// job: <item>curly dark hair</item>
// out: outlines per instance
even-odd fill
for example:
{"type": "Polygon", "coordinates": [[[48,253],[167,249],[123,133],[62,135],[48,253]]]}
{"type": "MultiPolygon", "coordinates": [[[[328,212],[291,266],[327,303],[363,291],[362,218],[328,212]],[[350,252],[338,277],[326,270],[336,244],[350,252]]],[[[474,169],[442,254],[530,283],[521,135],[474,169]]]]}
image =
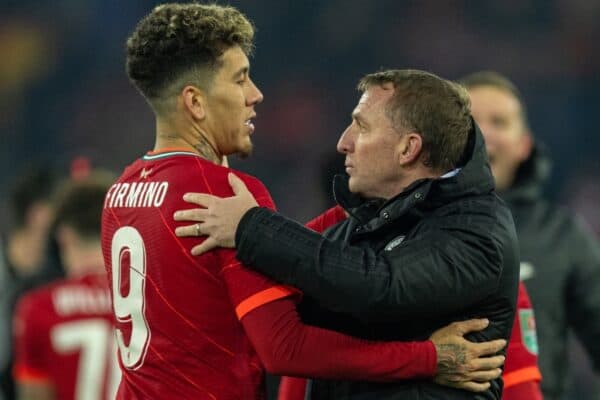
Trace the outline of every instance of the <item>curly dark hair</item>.
{"type": "Polygon", "coordinates": [[[169,89],[179,90],[188,83],[209,90],[212,79],[221,62],[220,57],[228,49],[237,45],[248,55],[253,51],[254,28],[251,22],[235,8],[212,4],[208,5],[195,3],[187,4],[170,3],[157,6],[139,22],[135,30],[126,42],[126,70],[130,79],[151,104],[170,94],[169,89]]]}
{"type": "Polygon", "coordinates": [[[406,69],[407,70],[388,70],[367,75],[361,79],[358,85],[358,89],[363,92],[373,85],[382,85],[386,83],[392,83],[394,87],[394,93],[386,107],[386,113],[395,128],[400,131],[410,130],[418,133],[422,136],[424,157],[423,161],[424,165],[436,171],[445,172],[457,167],[463,156],[468,140],[469,132],[472,128],[472,121],[470,113],[470,100],[466,89],[458,84],[441,78],[431,73],[423,71],[406,69]]]}

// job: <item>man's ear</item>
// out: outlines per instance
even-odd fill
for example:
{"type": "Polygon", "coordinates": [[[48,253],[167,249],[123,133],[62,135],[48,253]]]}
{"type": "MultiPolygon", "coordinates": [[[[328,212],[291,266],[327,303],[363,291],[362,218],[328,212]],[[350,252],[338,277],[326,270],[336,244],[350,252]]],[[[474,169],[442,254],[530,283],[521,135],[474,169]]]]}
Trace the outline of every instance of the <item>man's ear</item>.
{"type": "Polygon", "coordinates": [[[199,120],[203,120],[206,116],[206,94],[201,90],[195,86],[188,85],[183,88],[181,94],[182,101],[185,108],[195,119],[199,120]]]}
{"type": "Polygon", "coordinates": [[[422,137],[417,133],[413,132],[409,132],[404,134],[400,141],[398,149],[398,157],[400,165],[407,165],[412,164],[418,160],[421,155],[422,151],[422,137]]]}

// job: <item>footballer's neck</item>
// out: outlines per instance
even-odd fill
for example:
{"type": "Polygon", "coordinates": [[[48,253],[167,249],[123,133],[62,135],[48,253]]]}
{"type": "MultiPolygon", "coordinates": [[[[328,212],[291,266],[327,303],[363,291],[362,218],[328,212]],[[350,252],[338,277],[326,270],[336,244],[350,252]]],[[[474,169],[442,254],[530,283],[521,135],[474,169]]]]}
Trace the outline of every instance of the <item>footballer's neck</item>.
{"type": "Polygon", "coordinates": [[[222,164],[223,157],[216,149],[215,143],[211,139],[198,124],[188,121],[182,121],[175,118],[156,117],[156,137],[154,151],[160,151],[173,148],[186,149],[199,155],[207,160],[217,164],[222,164]]]}

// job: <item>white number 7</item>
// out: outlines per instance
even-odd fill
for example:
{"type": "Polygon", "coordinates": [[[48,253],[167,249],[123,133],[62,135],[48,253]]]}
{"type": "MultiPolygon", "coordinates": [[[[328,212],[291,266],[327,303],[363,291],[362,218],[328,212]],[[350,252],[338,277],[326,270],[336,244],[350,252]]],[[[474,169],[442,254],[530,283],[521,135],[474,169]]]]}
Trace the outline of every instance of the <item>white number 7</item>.
{"type": "Polygon", "coordinates": [[[145,357],[150,337],[150,333],[144,313],[145,307],[144,293],[146,268],[146,255],[144,242],[139,232],[134,227],[126,226],[117,230],[113,236],[111,248],[113,305],[117,323],[116,336],[120,355],[123,366],[130,369],[137,369],[142,365],[145,357]],[[129,254],[129,292],[124,296],[121,292],[121,280],[124,258],[125,254],[129,254]],[[128,346],[125,343],[122,331],[118,328],[118,324],[131,322],[131,335],[128,346]]]}
{"type": "Polygon", "coordinates": [[[104,381],[105,368],[108,362],[108,398],[114,399],[116,392],[116,387],[120,379],[120,375],[116,358],[116,347],[114,343],[112,326],[107,321],[100,319],[88,319],[84,320],[59,324],[51,332],[52,347],[59,353],[66,354],[76,351],[80,352],[75,392],[75,400],[91,400],[100,399],[104,381]]]}

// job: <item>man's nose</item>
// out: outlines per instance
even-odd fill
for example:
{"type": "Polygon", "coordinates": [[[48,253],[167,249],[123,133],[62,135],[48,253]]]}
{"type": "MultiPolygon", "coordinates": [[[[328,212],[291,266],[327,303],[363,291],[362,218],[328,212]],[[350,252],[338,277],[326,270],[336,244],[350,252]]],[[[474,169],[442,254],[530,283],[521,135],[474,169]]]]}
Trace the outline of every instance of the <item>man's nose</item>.
{"type": "Polygon", "coordinates": [[[341,153],[345,154],[349,153],[353,151],[353,142],[352,137],[351,126],[348,126],[344,132],[342,134],[339,139],[336,147],[338,152],[341,153]]]}
{"type": "Polygon", "coordinates": [[[250,90],[251,90],[249,98],[248,96],[248,101],[249,105],[252,105],[261,103],[264,99],[264,97],[262,93],[254,83],[251,79],[250,81],[250,86],[251,84],[250,90]]]}

